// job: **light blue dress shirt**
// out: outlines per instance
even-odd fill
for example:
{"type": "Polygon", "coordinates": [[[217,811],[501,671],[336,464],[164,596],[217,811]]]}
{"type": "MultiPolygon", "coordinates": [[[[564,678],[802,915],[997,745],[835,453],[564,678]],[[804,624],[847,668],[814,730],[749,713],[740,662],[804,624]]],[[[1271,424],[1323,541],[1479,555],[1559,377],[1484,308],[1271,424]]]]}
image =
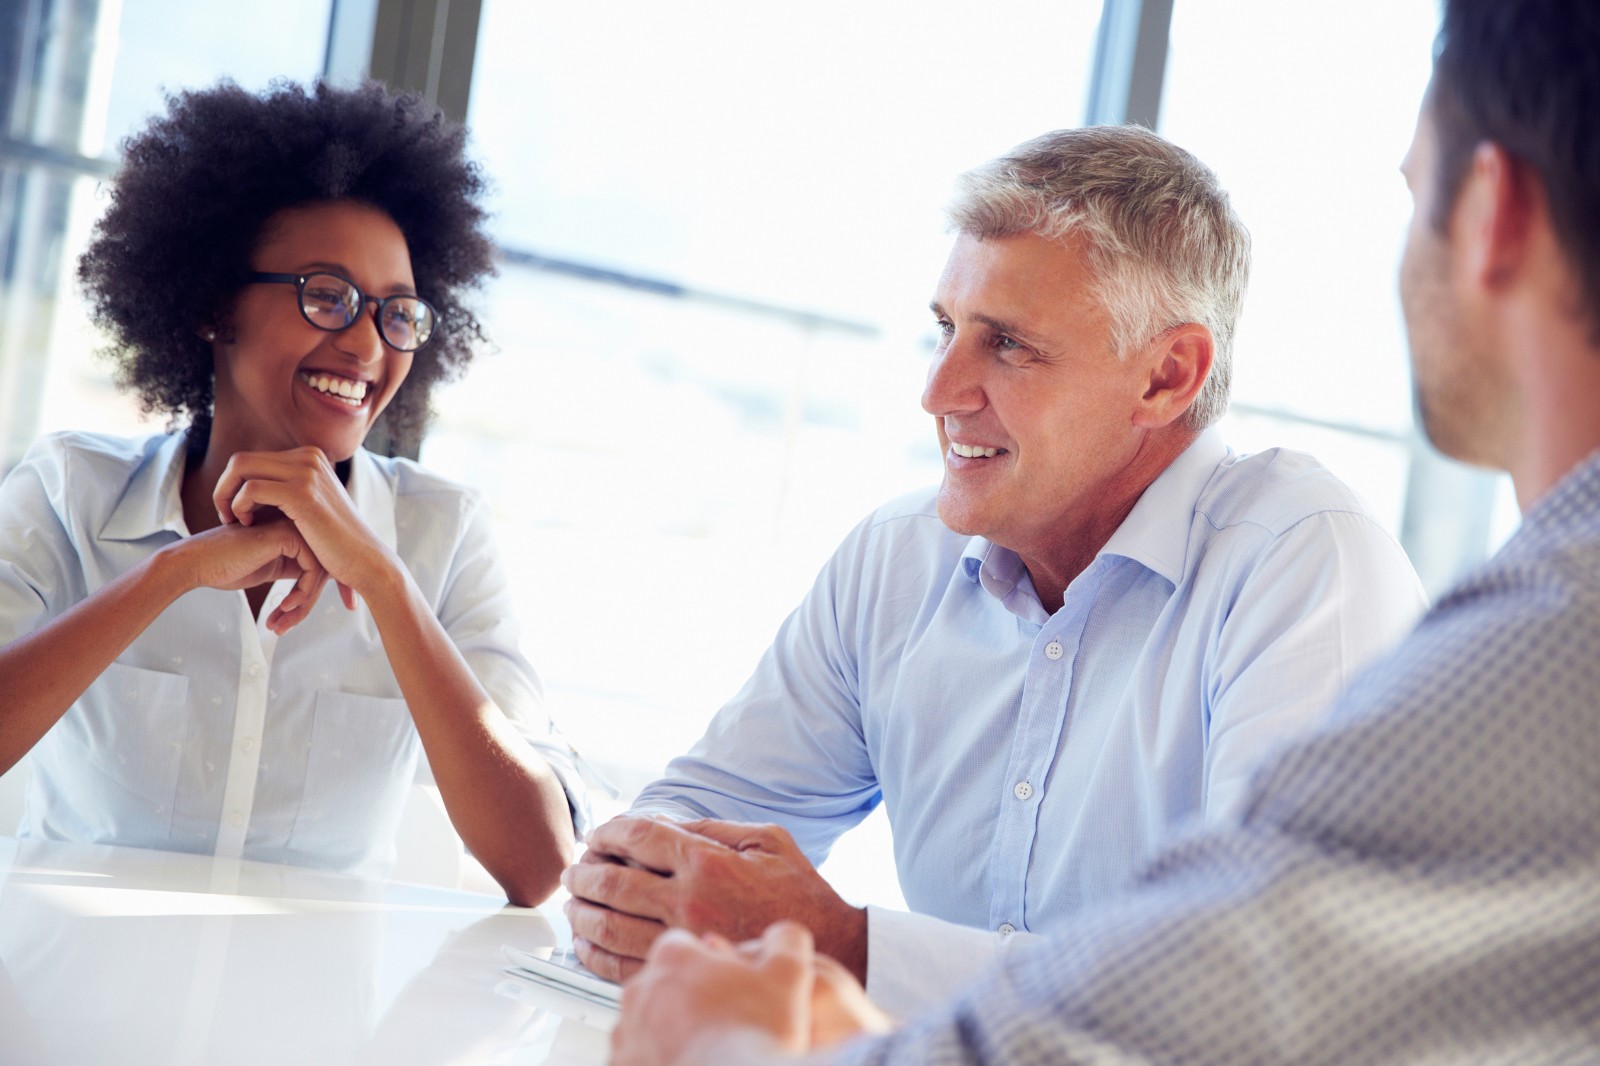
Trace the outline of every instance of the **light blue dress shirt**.
{"type": "Polygon", "coordinates": [[[1052,615],[1044,611],[1018,555],[985,540],[952,534],[938,518],[931,490],[881,508],[847,537],[741,692],[716,716],[702,740],[639,796],[636,810],[782,824],[816,863],[839,835],[883,801],[891,821],[899,880],[913,917],[872,908],[868,989],[886,1008],[903,1013],[944,995],[1015,933],[1064,929],[1080,909],[1114,894],[1174,829],[1196,818],[1224,819],[1236,811],[1252,771],[1273,746],[1313,723],[1358,669],[1405,634],[1426,603],[1405,554],[1341,483],[1307,455],[1281,450],[1237,457],[1214,430],[1205,433],[1155,480],[1052,615]],[[944,922],[977,928],[977,935],[932,928],[944,922]]]}
{"type": "Polygon", "coordinates": [[[1173,844],[1109,905],[1079,915],[1069,933],[1007,953],[982,979],[889,1039],[860,1042],[816,1060],[841,1064],[1064,1066],[1075,1063],[1287,1064],[1472,1064],[1478,1066],[1600,1063],[1600,452],[1549,491],[1497,555],[1447,594],[1396,649],[1358,677],[1317,730],[1290,745],[1258,773],[1235,815],[1173,844]]]}
{"type": "MultiPolygon", "coordinates": [[[[138,846],[297,864],[383,877],[394,864],[396,831],[411,784],[430,777],[419,738],[365,602],[349,613],[329,585],[308,617],[280,638],[252,616],[243,592],[199,588],[179,598],[131,644],[35,746],[20,836],[138,846]]],[[[187,535],[180,494],[185,458],[183,433],[134,440],[70,432],[41,439],[0,485],[0,645],[34,630],[163,547],[187,535]]],[[[580,820],[587,810],[574,756],[542,710],[539,680],[517,646],[519,633],[485,505],[476,494],[407,462],[357,451],[347,487],[357,514],[399,557],[483,687],[558,775],[580,820]]],[[[293,585],[280,580],[270,592],[259,617],[264,620],[293,585]]]]}

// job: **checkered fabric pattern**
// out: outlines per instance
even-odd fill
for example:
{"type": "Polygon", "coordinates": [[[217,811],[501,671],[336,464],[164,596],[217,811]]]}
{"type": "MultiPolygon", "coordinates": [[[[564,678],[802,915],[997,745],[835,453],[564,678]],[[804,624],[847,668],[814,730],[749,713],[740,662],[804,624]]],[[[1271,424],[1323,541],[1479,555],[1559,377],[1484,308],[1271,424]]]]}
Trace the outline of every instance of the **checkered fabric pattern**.
{"type": "Polygon", "coordinates": [[[1594,456],[1548,494],[1502,551],[1445,597],[1401,646],[1354,682],[1325,728],[1290,747],[1256,776],[1249,801],[1232,825],[1175,841],[1116,906],[1089,913],[1069,932],[1011,954],[943,1011],[920,1018],[887,1040],[851,1045],[828,1060],[844,1063],[1501,1063],[1600,1063],[1600,456],[1594,456]]]}

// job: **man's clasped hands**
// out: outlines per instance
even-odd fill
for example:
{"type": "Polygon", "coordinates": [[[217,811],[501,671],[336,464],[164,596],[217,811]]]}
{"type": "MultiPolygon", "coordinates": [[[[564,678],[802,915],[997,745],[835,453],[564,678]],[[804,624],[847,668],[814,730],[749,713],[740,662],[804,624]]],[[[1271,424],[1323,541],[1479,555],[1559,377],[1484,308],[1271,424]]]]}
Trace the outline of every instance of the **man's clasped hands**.
{"type": "Polygon", "coordinates": [[[705,820],[679,822],[625,814],[591,832],[586,853],[561,878],[571,898],[565,905],[578,955],[591,971],[624,982],[624,1021],[614,1037],[616,1061],[656,1061],[663,1052],[690,1062],[712,1054],[697,1044],[739,1030],[745,1042],[758,1030],[770,1050],[804,1050],[862,1033],[887,1031],[892,1021],[869,1002],[864,989],[867,953],[867,912],[844,901],[818,873],[785,830],[775,826],[705,820]]]}

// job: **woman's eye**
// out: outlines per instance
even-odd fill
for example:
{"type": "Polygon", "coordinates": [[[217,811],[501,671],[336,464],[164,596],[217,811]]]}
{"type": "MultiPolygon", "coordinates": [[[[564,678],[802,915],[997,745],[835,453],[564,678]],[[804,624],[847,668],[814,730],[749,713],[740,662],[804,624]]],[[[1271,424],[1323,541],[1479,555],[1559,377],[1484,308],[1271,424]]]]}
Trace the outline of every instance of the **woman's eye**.
{"type": "Polygon", "coordinates": [[[305,291],[305,298],[307,302],[318,308],[329,309],[341,306],[345,303],[344,294],[335,290],[324,288],[314,288],[308,287],[305,291]]]}

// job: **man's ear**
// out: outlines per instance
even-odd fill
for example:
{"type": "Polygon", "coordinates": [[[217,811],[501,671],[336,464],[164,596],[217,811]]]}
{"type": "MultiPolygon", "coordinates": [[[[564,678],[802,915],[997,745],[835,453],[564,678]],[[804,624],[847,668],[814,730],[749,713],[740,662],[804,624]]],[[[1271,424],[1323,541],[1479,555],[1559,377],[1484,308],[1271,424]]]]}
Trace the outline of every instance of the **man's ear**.
{"type": "Polygon", "coordinates": [[[1458,198],[1451,239],[1462,246],[1472,281],[1488,289],[1503,289],[1516,277],[1526,261],[1534,228],[1545,207],[1543,189],[1535,171],[1494,142],[1484,141],[1476,147],[1458,198]]]}
{"type": "Polygon", "coordinates": [[[1134,424],[1143,428],[1160,429],[1177,420],[1188,410],[1209,376],[1214,356],[1214,342],[1209,328],[1197,323],[1184,323],[1165,330],[1153,344],[1146,390],[1134,412],[1134,424]]]}

